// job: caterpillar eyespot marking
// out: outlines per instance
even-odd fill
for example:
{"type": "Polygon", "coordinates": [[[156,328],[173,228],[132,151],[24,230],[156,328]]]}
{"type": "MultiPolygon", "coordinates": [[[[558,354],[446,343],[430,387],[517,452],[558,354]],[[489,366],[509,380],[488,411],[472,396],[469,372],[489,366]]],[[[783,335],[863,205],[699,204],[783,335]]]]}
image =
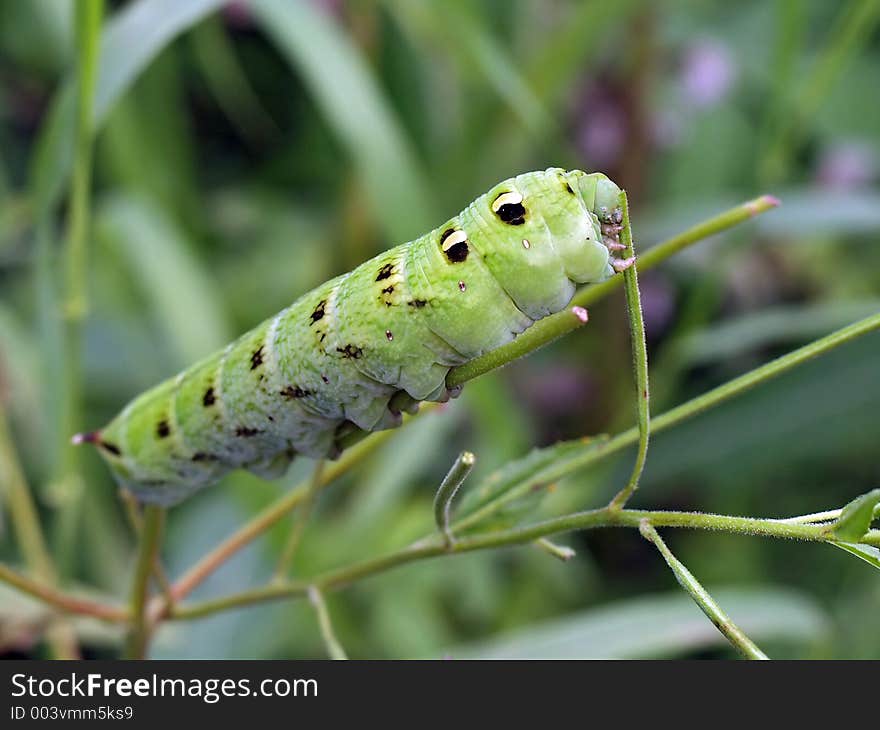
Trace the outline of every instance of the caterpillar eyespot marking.
{"type": "Polygon", "coordinates": [[[313,458],[336,458],[341,452],[340,439],[354,428],[369,431],[394,427],[401,420],[388,414],[393,395],[403,392],[414,402],[457,395],[445,387],[450,361],[465,362],[506,343],[540,319],[568,307],[576,284],[600,282],[631,262],[610,255],[620,247],[619,188],[603,174],[552,168],[505,179],[439,227],[400,245],[299,297],[278,316],[270,318],[232,344],[137,398],[105,427],[75,437],[75,443],[94,443],[119,484],[143,502],[170,505],[214,483],[231,470],[244,467],[264,476],[267,464],[289,462],[297,453],[313,458]]]}
{"type": "Polygon", "coordinates": [[[441,249],[446,256],[450,263],[460,263],[466,260],[469,252],[467,234],[462,230],[449,229],[443,233],[440,239],[440,243],[441,249]]]}
{"type": "Polygon", "coordinates": [[[525,223],[526,211],[523,201],[523,197],[521,193],[517,192],[508,192],[499,194],[492,203],[492,210],[498,217],[503,222],[510,225],[521,225],[525,223]]]}

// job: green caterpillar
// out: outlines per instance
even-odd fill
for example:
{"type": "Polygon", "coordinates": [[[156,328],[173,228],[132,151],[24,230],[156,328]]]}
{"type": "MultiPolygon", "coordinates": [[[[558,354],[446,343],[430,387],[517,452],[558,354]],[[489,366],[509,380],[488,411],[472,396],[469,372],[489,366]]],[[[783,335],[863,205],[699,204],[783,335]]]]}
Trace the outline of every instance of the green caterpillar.
{"type": "Polygon", "coordinates": [[[563,309],[573,297],[576,283],[602,281],[633,262],[614,258],[610,252],[624,249],[616,237],[620,229],[619,188],[603,174],[552,168],[504,180],[440,227],[415,240],[389,250],[308,293],[225,348],[139,396],[103,429],[74,437],[74,443],[93,442],[108,463],[118,483],[144,502],[170,505],[213,483],[230,470],[242,467],[267,478],[281,475],[297,453],[316,458],[337,456],[340,431],[352,423],[366,431],[393,428],[401,423],[401,414],[388,405],[401,390],[415,403],[425,400],[442,401],[453,395],[444,385],[449,370],[512,340],[537,320],[563,309]]]}

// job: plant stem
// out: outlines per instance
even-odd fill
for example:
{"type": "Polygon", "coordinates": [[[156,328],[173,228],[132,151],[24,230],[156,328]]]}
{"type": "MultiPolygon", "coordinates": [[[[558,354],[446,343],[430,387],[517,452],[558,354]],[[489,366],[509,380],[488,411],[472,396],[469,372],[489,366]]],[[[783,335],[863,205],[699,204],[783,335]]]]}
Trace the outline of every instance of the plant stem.
{"type": "Polygon", "coordinates": [[[125,609],[104,604],[70,595],[59,591],[46,583],[34,580],[13,570],[0,562],[0,580],[37,599],[66,613],[84,615],[111,622],[126,622],[129,618],[129,614],[125,609]]]}
{"type": "Polygon", "coordinates": [[[346,660],[347,656],[343,648],[336,637],[334,632],[327,608],[320,590],[314,586],[308,587],[308,595],[310,602],[314,608],[318,618],[320,632],[328,652],[329,658],[335,660],[346,660]]]}
{"type": "Polygon", "coordinates": [[[29,569],[42,580],[53,584],[57,579],[55,568],[44,538],[35,504],[12,442],[8,424],[2,402],[0,402],[0,487],[3,491],[4,500],[7,504],[23,558],[29,569]]]}
{"type": "MultiPolygon", "coordinates": [[[[281,584],[277,583],[207,601],[178,607],[173,618],[189,620],[229,609],[266,601],[305,596],[312,585],[324,591],[340,588],[356,581],[404,564],[449,553],[460,553],[529,543],[544,537],[574,530],[608,527],[626,527],[638,529],[643,519],[656,526],[714,530],[746,535],[805,540],[833,544],[820,525],[800,525],[772,519],[763,519],[691,512],[645,511],[628,509],[616,510],[606,507],[554,518],[527,526],[457,538],[450,549],[438,535],[429,536],[401,550],[323,573],[306,581],[291,581],[281,584]]],[[[871,531],[859,544],[880,545],[880,531],[871,531]]]]}
{"type": "MultiPolygon", "coordinates": [[[[585,308],[608,295],[624,283],[623,277],[615,276],[606,281],[586,287],[578,292],[572,300],[569,309],[547,317],[537,322],[511,342],[450,371],[447,380],[448,387],[457,386],[530,353],[582,325],[584,321],[572,316],[572,306],[585,308]]],[[[642,272],[651,269],[680,251],[702,240],[752,218],[779,205],[779,201],[771,196],[764,195],[736,206],[673,237],[651,248],[639,256],[639,268],[642,272]]]]}
{"type": "MultiPolygon", "coordinates": [[[[634,264],[624,272],[625,289],[631,334],[637,404],[637,423],[639,434],[638,448],[633,469],[627,484],[612,500],[609,506],[613,509],[621,509],[636,490],[645,465],[650,435],[650,401],[646,338],[641,304],[636,265],[634,264]]],[[[629,213],[627,196],[625,192],[621,192],[622,226],[621,241],[626,247],[627,256],[635,256],[629,213]]]]}
{"type": "MultiPolygon", "coordinates": [[[[809,360],[859,337],[880,329],[880,312],[847,326],[772,361],[653,418],[651,423],[653,432],[657,433],[676,425],[779,375],[809,360]]],[[[520,485],[507,491],[455,523],[452,527],[459,533],[497,512],[507,504],[519,498],[529,491],[536,482],[552,482],[616,453],[638,442],[640,430],[634,427],[620,433],[598,446],[586,445],[582,456],[572,457],[539,472],[520,485]]]]}
{"type": "Polygon", "coordinates": [[[467,451],[462,451],[442,481],[436,493],[433,506],[435,522],[446,543],[447,547],[451,546],[454,541],[454,537],[450,527],[450,517],[452,502],[457,492],[472,470],[476,460],[475,455],[467,451]]]}
{"type": "Polygon", "coordinates": [[[560,560],[566,562],[576,556],[576,551],[568,546],[558,545],[546,538],[539,538],[532,543],[535,547],[560,560]]]}
{"type": "Polygon", "coordinates": [[[648,520],[643,518],[639,526],[640,534],[657,547],[671,569],[680,585],[686,590],[709,619],[728,640],[746,659],[765,660],[769,658],[757,646],[729,617],[687,568],[674,555],[648,520]]]}
{"type": "Polygon", "coordinates": [[[140,536],[138,556],[132,588],[130,601],[131,629],[126,651],[126,659],[141,659],[145,657],[150,633],[150,623],[147,610],[147,603],[150,579],[157,556],[165,514],[165,509],[152,505],[144,508],[143,525],[140,536]]]}
{"type": "MultiPolygon", "coordinates": [[[[46,584],[46,589],[53,592],[58,580],[57,571],[47,546],[35,503],[14,447],[2,402],[0,402],[0,489],[9,511],[23,559],[31,572],[46,584]]],[[[69,626],[54,621],[49,629],[47,636],[54,655],[59,658],[78,658],[79,652],[75,636],[69,626]]]]}
{"type": "Polygon", "coordinates": [[[79,428],[79,420],[82,409],[82,329],[88,306],[88,244],[90,231],[92,158],[94,133],[93,104],[97,77],[103,7],[103,0],[81,0],[75,4],[75,25],[78,68],[77,72],[76,117],[72,175],[70,183],[65,246],[62,250],[63,261],[64,289],[60,314],[65,321],[62,334],[64,363],[62,400],[60,406],[60,435],[63,441],[59,474],[54,481],[58,518],[53,527],[55,548],[61,576],[70,574],[84,501],[85,487],[82,477],[79,451],[67,441],[79,428]]]}
{"type": "Polygon", "coordinates": [[[322,487],[321,477],[325,464],[325,459],[320,459],[316,464],[312,475],[298,511],[295,514],[289,537],[275,571],[275,580],[283,580],[288,573],[294,556],[299,545],[318,493],[322,487]]]}
{"type": "MultiPolygon", "coordinates": [[[[181,600],[233,555],[278,522],[305,499],[309,484],[305,482],[296,486],[287,494],[266,508],[205,555],[172,585],[172,594],[175,600],[181,600]]],[[[338,461],[329,463],[322,473],[320,479],[320,487],[324,488],[355,466],[382,444],[391,436],[392,431],[376,432],[368,439],[343,453],[338,461]]],[[[164,603],[151,607],[157,618],[168,612],[168,605],[164,603]]]]}

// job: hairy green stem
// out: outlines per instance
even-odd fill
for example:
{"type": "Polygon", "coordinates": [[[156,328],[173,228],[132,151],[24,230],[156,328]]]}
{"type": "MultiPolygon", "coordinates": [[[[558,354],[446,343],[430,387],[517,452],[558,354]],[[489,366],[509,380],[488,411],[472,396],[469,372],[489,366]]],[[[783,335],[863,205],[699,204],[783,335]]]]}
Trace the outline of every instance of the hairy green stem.
{"type": "MultiPolygon", "coordinates": [[[[636,265],[632,264],[624,273],[627,306],[630,325],[637,405],[637,422],[639,438],[635,463],[629,481],[612,500],[609,506],[613,509],[619,509],[623,507],[638,487],[638,483],[645,466],[650,435],[650,397],[646,339],[636,265]]],[[[620,198],[622,213],[621,243],[625,244],[627,256],[635,256],[626,192],[621,192],[620,198]]]]}
{"type": "MultiPolygon", "coordinates": [[[[447,547],[444,540],[435,534],[401,550],[323,573],[306,581],[291,581],[281,584],[273,584],[215,599],[177,607],[173,619],[192,619],[234,608],[272,600],[305,596],[311,585],[323,591],[338,589],[357,581],[407,563],[451,553],[461,553],[530,543],[544,537],[569,531],[607,527],[626,527],[638,529],[643,519],[655,526],[713,530],[748,535],[803,540],[833,544],[821,525],[804,525],[775,520],[689,512],[649,511],[604,508],[571,514],[520,527],[457,538],[452,547],[447,547]]],[[[880,545],[880,531],[872,531],[862,539],[861,544],[880,545]]]]}
{"type": "Polygon", "coordinates": [[[465,451],[459,455],[447,474],[442,481],[436,493],[433,506],[435,522],[439,531],[444,537],[447,546],[451,546],[454,541],[454,537],[450,527],[450,518],[452,502],[457,492],[472,470],[476,460],[473,453],[465,451]]]}
{"type": "MultiPolygon", "coordinates": [[[[657,433],[674,426],[818,356],[859,337],[880,329],[880,312],[847,326],[774,360],[653,418],[651,424],[653,433],[657,433]]],[[[636,426],[616,435],[598,446],[588,445],[581,456],[572,457],[541,471],[528,480],[477,509],[454,524],[453,528],[459,532],[474,525],[497,512],[529,492],[536,483],[550,483],[625,449],[638,442],[640,432],[636,426]]]]}
{"type": "Polygon", "coordinates": [[[149,584],[157,556],[165,514],[165,509],[151,504],[145,508],[139,544],[139,548],[130,601],[131,627],[126,650],[126,659],[143,659],[146,653],[150,634],[150,624],[147,608],[147,602],[149,594],[149,584]]]}
{"type": "Polygon", "coordinates": [[[725,637],[746,659],[765,660],[769,658],[732,620],[686,567],[674,555],[648,520],[644,519],[640,522],[639,529],[643,537],[654,544],[666,561],[682,588],[686,590],[703,612],[725,637]]]}

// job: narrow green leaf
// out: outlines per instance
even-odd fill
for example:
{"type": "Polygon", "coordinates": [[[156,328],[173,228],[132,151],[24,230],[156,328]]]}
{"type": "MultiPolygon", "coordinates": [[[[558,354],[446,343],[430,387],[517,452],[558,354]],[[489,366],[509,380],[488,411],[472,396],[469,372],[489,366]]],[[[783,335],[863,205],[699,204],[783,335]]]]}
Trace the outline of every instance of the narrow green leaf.
{"type": "Polygon", "coordinates": [[[880,569],[880,548],[866,545],[842,542],[832,542],[833,545],[852,554],[879,569],[880,569]]]}
{"type": "Polygon", "coordinates": [[[536,491],[550,479],[555,479],[549,473],[551,469],[555,470],[572,458],[596,449],[608,439],[604,435],[599,437],[560,442],[549,447],[532,449],[526,456],[507,463],[484,479],[478,487],[469,490],[467,495],[463,498],[460,509],[462,515],[470,515],[478,511],[481,507],[512,494],[520,496],[522,492],[536,491]]]}
{"type": "Polygon", "coordinates": [[[880,503],[880,487],[860,496],[853,500],[844,507],[840,517],[827,528],[827,533],[836,539],[847,542],[858,542],[868,531],[874,515],[874,507],[880,503]]]}
{"type": "MultiPolygon", "coordinates": [[[[444,653],[455,658],[511,659],[626,659],[682,656],[688,652],[721,646],[725,640],[696,608],[689,597],[678,593],[648,595],[617,601],[494,637],[486,641],[450,649],[444,653]]],[[[759,640],[784,640],[809,645],[827,635],[831,627],[827,614],[813,599],[802,593],[766,586],[746,590],[724,589],[716,593],[717,599],[739,618],[744,629],[759,640]]]]}

